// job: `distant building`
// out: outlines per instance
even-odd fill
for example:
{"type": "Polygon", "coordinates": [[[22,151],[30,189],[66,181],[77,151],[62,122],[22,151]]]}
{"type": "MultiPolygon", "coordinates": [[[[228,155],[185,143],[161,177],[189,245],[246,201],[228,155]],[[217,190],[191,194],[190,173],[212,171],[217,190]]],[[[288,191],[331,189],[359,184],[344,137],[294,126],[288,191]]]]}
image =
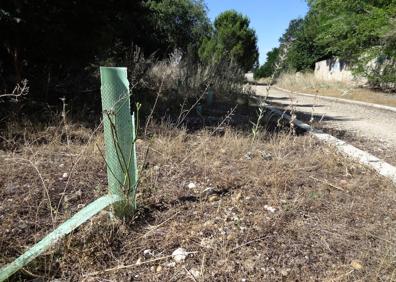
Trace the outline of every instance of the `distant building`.
{"type": "MultiPolygon", "coordinates": [[[[387,68],[396,68],[396,61],[389,59],[383,59],[382,57],[378,57],[369,61],[366,65],[365,69],[365,73],[361,76],[357,76],[352,73],[350,65],[337,58],[334,58],[316,62],[315,67],[314,75],[316,79],[324,81],[337,81],[346,83],[350,83],[359,86],[367,86],[373,82],[371,80],[369,84],[369,81],[367,77],[373,76],[374,77],[381,77],[384,73],[387,68]]],[[[379,80],[379,82],[375,86],[380,87],[386,89],[396,90],[396,84],[392,81],[388,82],[379,80]]]]}
{"type": "Polygon", "coordinates": [[[352,82],[356,82],[355,77],[347,64],[337,58],[329,59],[317,62],[316,62],[315,66],[315,70],[314,74],[317,79],[327,81],[331,81],[352,82]]]}
{"type": "Polygon", "coordinates": [[[250,72],[245,74],[245,79],[249,82],[253,83],[255,82],[254,77],[254,76],[253,72],[250,72]]]}

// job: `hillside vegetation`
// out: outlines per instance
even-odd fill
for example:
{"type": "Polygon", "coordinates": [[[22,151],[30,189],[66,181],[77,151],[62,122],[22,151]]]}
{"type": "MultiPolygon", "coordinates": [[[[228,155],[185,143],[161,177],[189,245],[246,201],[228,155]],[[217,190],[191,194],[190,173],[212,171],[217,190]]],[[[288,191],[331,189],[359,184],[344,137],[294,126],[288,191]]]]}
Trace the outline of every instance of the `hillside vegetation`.
{"type": "Polygon", "coordinates": [[[308,0],[309,11],[304,18],[292,20],[288,28],[279,40],[280,46],[267,53],[267,62],[256,71],[256,77],[271,76],[274,72],[297,71],[310,71],[314,69],[315,62],[329,58],[338,57],[353,66],[354,73],[368,78],[370,85],[374,87],[394,87],[396,80],[396,2],[392,0],[375,1],[371,0],[308,0]],[[284,53],[285,57],[280,62],[278,53],[284,53]]]}
{"type": "MultiPolygon", "coordinates": [[[[140,83],[140,79],[150,67],[150,64],[139,64],[142,57],[147,58],[153,63],[171,58],[176,65],[181,61],[191,66],[190,71],[201,69],[214,70],[210,75],[213,77],[220,73],[215,70],[225,65],[234,65],[232,69],[239,73],[237,69],[250,70],[257,64],[258,53],[256,35],[247,17],[235,11],[226,11],[218,16],[213,25],[209,20],[205,3],[201,0],[185,0],[89,1],[23,1],[4,0],[0,8],[0,95],[12,93],[14,88],[27,80],[29,94],[20,99],[18,108],[10,99],[1,99],[1,116],[18,111],[32,117],[32,112],[45,121],[51,113],[62,107],[59,98],[65,98],[69,110],[75,113],[100,113],[98,66],[129,66],[133,86],[141,93],[156,95],[154,90],[140,83]],[[212,59],[211,52],[217,54],[212,59]]],[[[203,81],[201,92],[209,85],[211,81],[203,81]]],[[[216,78],[221,81],[222,75],[216,78]]]]}

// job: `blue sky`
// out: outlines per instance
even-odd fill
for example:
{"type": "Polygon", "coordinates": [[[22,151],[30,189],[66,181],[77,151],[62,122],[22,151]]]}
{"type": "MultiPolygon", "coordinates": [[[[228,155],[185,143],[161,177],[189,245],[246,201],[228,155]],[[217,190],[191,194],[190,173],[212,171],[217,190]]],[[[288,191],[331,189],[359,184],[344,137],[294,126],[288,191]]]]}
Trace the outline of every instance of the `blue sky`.
{"type": "Polygon", "coordinates": [[[209,10],[209,16],[212,21],[222,12],[226,10],[233,9],[249,17],[251,21],[251,27],[255,29],[258,37],[258,45],[260,53],[260,65],[264,62],[266,57],[266,53],[274,47],[278,46],[278,40],[288,26],[290,20],[299,17],[303,17],[308,10],[305,0],[205,0],[207,6],[209,10]]]}

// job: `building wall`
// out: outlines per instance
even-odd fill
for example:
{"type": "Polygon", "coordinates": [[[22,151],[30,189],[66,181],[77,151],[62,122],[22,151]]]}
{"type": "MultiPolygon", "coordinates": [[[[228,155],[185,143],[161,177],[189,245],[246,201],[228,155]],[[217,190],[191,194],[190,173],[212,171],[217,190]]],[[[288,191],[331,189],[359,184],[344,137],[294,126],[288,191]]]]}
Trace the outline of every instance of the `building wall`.
{"type": "Polygon", "coordinates": [[[320,61],[315,64],[315,70],[314,74],[316,78],[321,80],[328,81],[354,82],[357,82],[354,76],[346,63],[341,61],[338,59],[328,59],[326,60],[320,61]]]}
{"type": "Polygon", "coordinates": [[[245,74],[245,79],[249,82],[254,82],[255,80],[254,81],[254,76],[253,72],[250,72],[245,74]]]}

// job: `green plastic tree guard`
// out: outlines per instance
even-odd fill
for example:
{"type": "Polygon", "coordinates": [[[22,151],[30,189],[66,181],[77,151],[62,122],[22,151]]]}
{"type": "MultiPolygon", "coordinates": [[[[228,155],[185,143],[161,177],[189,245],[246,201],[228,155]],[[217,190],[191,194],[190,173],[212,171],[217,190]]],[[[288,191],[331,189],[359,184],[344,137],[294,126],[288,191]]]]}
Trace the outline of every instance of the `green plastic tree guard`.
{"type": "Polygon", "coordinates": [[[134,211],[136,207],[136,188],[138,175],[137,172],[137,163],[135,145],[135,135],[134,116],[130,112],[129,83],[127,79],[127,68],[109,68],[101,67],[102,95],[102,104],[104,119],[104,133],[106,149],[106,159],[108,175],[109,189],[110,194],[102,197],[96,200],[77,213],[71,218],[59,226],[45,237],[11,263],[5,266],[0,269],[0,282],[4,281],[52,246],[66,235],[91,218],[109,205],[113,205],[116,215],[123,217],[134,211]]]}
{"type": "Polygon", "coordinates": [[[136,204],[137,166],[135,143],[135,134],[134,117],[131,118],[129,83],[127,77],[127,69],[118,67],[100,67],[101,81],[101,89],[102,105],[104,124],[104,135],[106,150],[106,157],[108,181],[109,189],[111,194],[115,194],[125,199],[119,202],[114,205],[115,214],[120,217],[126,216],[132,213],[136,208],[136,204]]]}
{"type": "Polygon", "coordinates": [[[47,250],[66,235],[91,218],[105,208],[110,205],[116,203],[121,199],[116,195],[106,195],[96,200],[87,206],[77,213],[71,218],[59,226],[45,237],[11,263],[5,266],[0,269],[0,282],[2,282],[9,278],[10,276],[22,268],[34,259],[47,250]]]}

